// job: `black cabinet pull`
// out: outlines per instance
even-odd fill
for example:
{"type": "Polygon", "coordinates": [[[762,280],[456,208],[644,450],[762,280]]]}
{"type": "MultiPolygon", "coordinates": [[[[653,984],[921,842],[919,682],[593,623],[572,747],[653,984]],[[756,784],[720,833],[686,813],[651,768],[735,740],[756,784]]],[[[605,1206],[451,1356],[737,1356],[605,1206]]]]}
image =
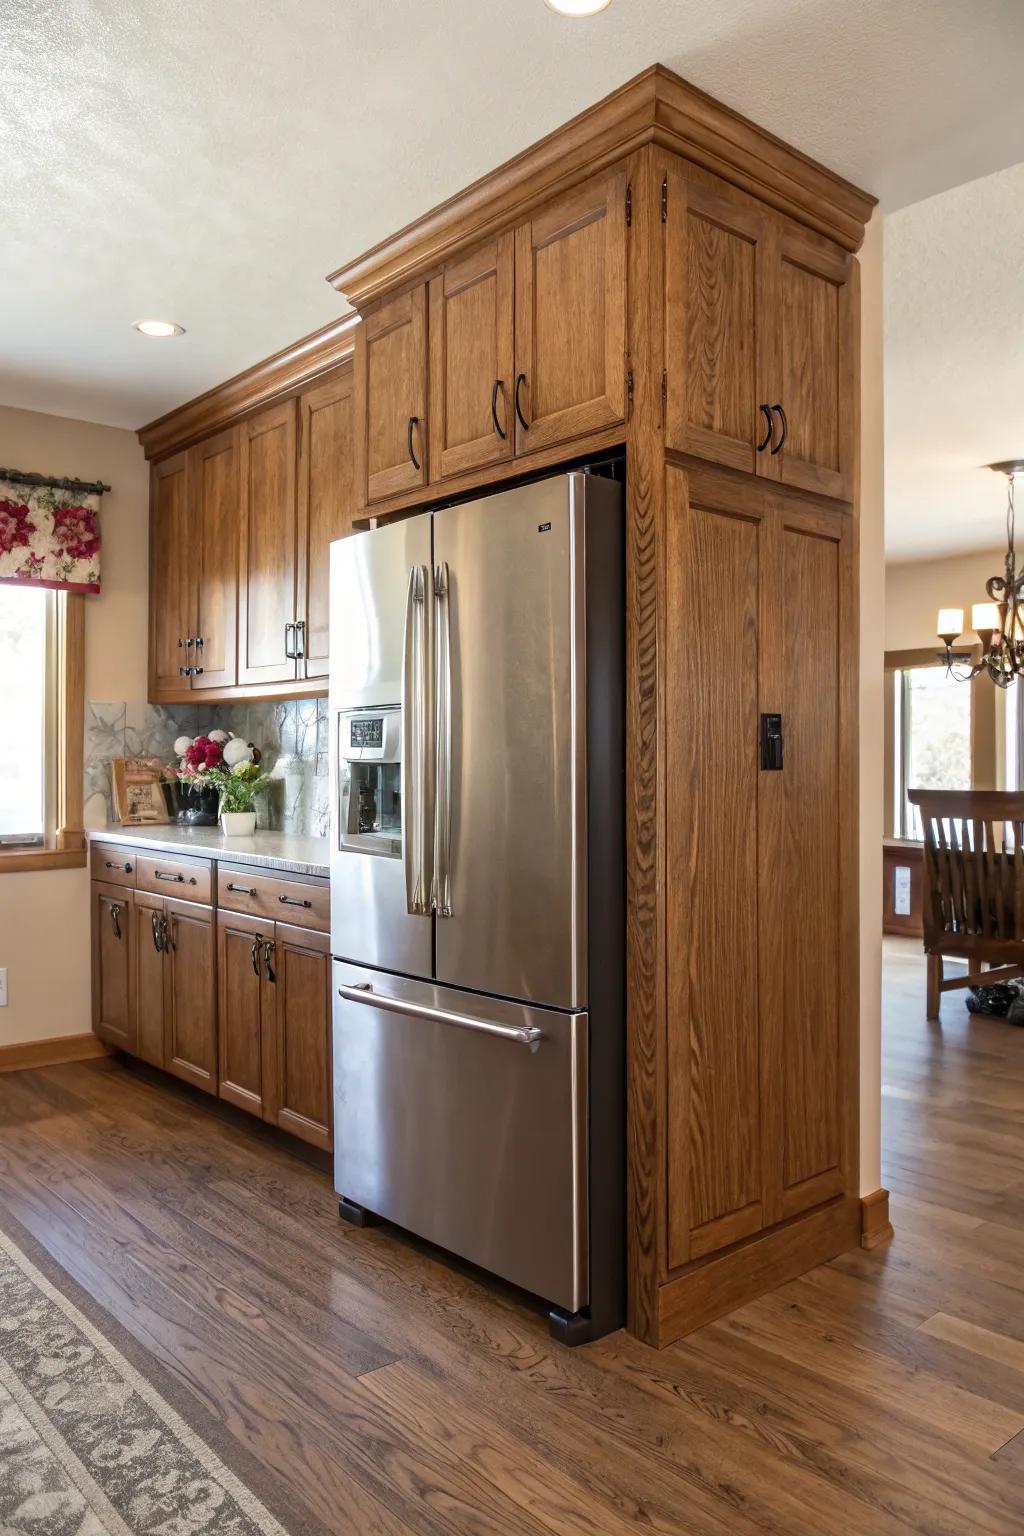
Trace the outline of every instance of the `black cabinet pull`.
{"type": "Polygon", "coordinates": [[[254,899],[257,893],[255,888],[251,888],[242,886],[229,882],[226,888],[228,892],[238,893],[246,895],[254,899]]]}
{"type": "Polygon", "coordinates": [[[493,429],[497,438],[502,441],[506,441],[507,433],[502,428],[499,422],[497,412],[497,403],[499,391],[503,391],[504,383],[502,379],[496,378],[493,385],[491,403],[491,410],[493,429]]]}
{"type": "Polygon", "coordinates": [[[294,642],[289,640],[290,635],[295,631],[295,623],[289,622],[284,625],[285,633],[285,657],[288,659],[296,659],[296,653],[294,647],[294,642]]]}
{"type": "Polygon", "coordinates": [[[776,404],[770,409],[778,413],[781,423],[781,435],[777,443],[773,443],[770,453],[774,456],[782,449],[786,441],[788,434],[788,421],[784,410],[781,404],[776,404]]]}
{"type": "Polygon", "coordinates": [[[416,416],[410,416],[408,419],[408,428],[407,437],[408,455],[414,467],[417,471],[421,468],[420,462],[417,458],[414,449],[414,428],[418,425],[420,418],[416,416]]]}
{"type": "Polygon", "coordinates": [[[310,909],[312,905],[311,901],[307,899],[292,898],[285,895],[280,895],[278,899],[280,904],[310,909]]]}
{"type": "Polygon", "coordinates": [[[252,941],[251,952],[252,965],[255,976],[259,979],[260,975],[259,961],[260,947],[261,942],[258,937],[252,941]]]}
{"type": "Polygon", "coordinates": [[[263,956],[266,976],[267,980],[273,983],[276,982],[276,974],[271,963],[271,958],[275,949],[275,944],[271,941],[264,941],[263,946],[263,956]]]}
{"type": "Polygon", "coordinates": [[[765,771],[781,771],[783,767],[784,741],[782,715],[774,713],[762,713],[760,717],[760,747],[761,769],[765,771]]]}
{"type": "Polygon", "coordinates": [[[129,874],[132,870],[132,866],[130,862],[121,863],[117,861],[106,860],[105,863],[105,868],[110,869],[118,869],[129,874]]]}
{"type": "Polygon", "coordinates": [[[115,938],[120,941],[122,937],[122,932],[119,921],[121,906],[117,903],[113,903],[110,908],[110,915],[115,938]]]}
{"type": "Polygon", "coordinates": [[[516,378],[514,393],[514,400],[515,412],[522,429],[525,431],[529,430],[529,424],[526,420],[521,409],[520,398],[520,393],[522,385],[526,382],[526,377],[525,373],[519,373],[516,378]]]}
{"type": "Polygon", "coordinates": [[[151,916],[152,935],[154,947],[157,953],[162,953],[163,949],[163,939],[160,916],[157,912],[153,912],[151,916]]]}
{"type": "Polygon", "coordinates": [[[759,454],[764,451],[772,440],[774,433],[774,422],[770,407],[766,404],[762,403],[759,407],[765,418],[766,424],[766,430],[763,439],[757,443],[756,450],[759,454]]]}

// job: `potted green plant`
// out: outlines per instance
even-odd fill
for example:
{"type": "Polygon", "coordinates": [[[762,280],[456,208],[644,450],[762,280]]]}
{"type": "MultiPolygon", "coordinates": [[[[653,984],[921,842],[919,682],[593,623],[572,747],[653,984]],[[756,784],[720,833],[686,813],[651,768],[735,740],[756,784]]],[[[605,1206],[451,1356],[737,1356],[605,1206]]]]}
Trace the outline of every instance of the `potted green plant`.
{"type": "Polygon", "coordinates": [[[229,767],[223,766],[207,769],[203,776],[206,783],[217,787],[220,795],[220,820],[223,831],[229,836],[253,836],[256,824],[256,814],[253,804],[254,798],[270,780],[270,775],[262,772],[258,764],[249,760],[244,760],[229,767]]]}

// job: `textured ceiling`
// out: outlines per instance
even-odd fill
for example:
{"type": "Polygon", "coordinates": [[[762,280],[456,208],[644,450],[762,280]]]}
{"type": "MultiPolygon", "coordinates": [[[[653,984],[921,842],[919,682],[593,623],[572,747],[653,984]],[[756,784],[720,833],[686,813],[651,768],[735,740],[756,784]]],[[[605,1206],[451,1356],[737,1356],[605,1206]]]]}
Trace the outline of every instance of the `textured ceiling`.
{"type": "Polygon", "coordinates": [[[897,207],[1024,158],[1024,118],[1019,105],[1024,6],[1017,0],[620,0],[591,21],[567,21],[536,0],[43,0],[0,0],[0,402],[128,426],[143,423],[341,313],[343,305],[324,275],[657,60],[897,207]],[[150,342],[131,331],[131,321],[148,316],[176,320],[188,333],[174,342],[150,342]]]}
{"type": "MultiPolygon", "coordinates": [[[[886,546],[888,559],[934,558],[967,550],[997,546],[1005,537],[1006,482],[981,465],[1024,456],[1024,163],[899,211],[885,225],[885,455],[886,546]]],[[[1024,547],[1024,486],[1017,497],[1024,547]]]]}

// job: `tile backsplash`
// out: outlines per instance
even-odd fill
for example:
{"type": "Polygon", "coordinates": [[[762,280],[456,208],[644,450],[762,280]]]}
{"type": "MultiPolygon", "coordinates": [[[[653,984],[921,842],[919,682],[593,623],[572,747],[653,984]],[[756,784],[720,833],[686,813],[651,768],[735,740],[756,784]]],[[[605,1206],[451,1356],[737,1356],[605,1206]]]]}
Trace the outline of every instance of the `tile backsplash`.
{"type": "Polygon", "coordinates": [[[179,735],[193,736],[220,727],[262,748],[264,766],[274,780],[257,799],[258,826],[320,837],[328,832],[327,700],[315,698],[266,703],[196,704],[163,707],[129,702],[88,702],[85,710],[85,818],[87,827],[100,827],[114,820],[111,793],[111,759],[124,755],[152,755],[174,762],[173,743],[179,735]]]}

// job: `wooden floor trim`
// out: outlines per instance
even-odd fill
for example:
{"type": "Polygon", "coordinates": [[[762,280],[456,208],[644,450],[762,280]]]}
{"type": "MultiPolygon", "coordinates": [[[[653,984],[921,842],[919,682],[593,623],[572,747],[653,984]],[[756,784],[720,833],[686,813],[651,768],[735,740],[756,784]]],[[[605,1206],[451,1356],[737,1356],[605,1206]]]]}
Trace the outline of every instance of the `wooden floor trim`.
{"type": "Polygon", "coordinates": [[[872,1250],[893,1237],[894,1231],[889,1212],[889,1190],[880,1188],[861,1198],[861,1247],[867,1250],[872,1250]]]}
{"type": "Polygon", "coordinates": [[[111,1054],[111,1049],[92,1032],[16,1044],[0,1045],[0,1074],[93,1059],[111,1054]]]}

